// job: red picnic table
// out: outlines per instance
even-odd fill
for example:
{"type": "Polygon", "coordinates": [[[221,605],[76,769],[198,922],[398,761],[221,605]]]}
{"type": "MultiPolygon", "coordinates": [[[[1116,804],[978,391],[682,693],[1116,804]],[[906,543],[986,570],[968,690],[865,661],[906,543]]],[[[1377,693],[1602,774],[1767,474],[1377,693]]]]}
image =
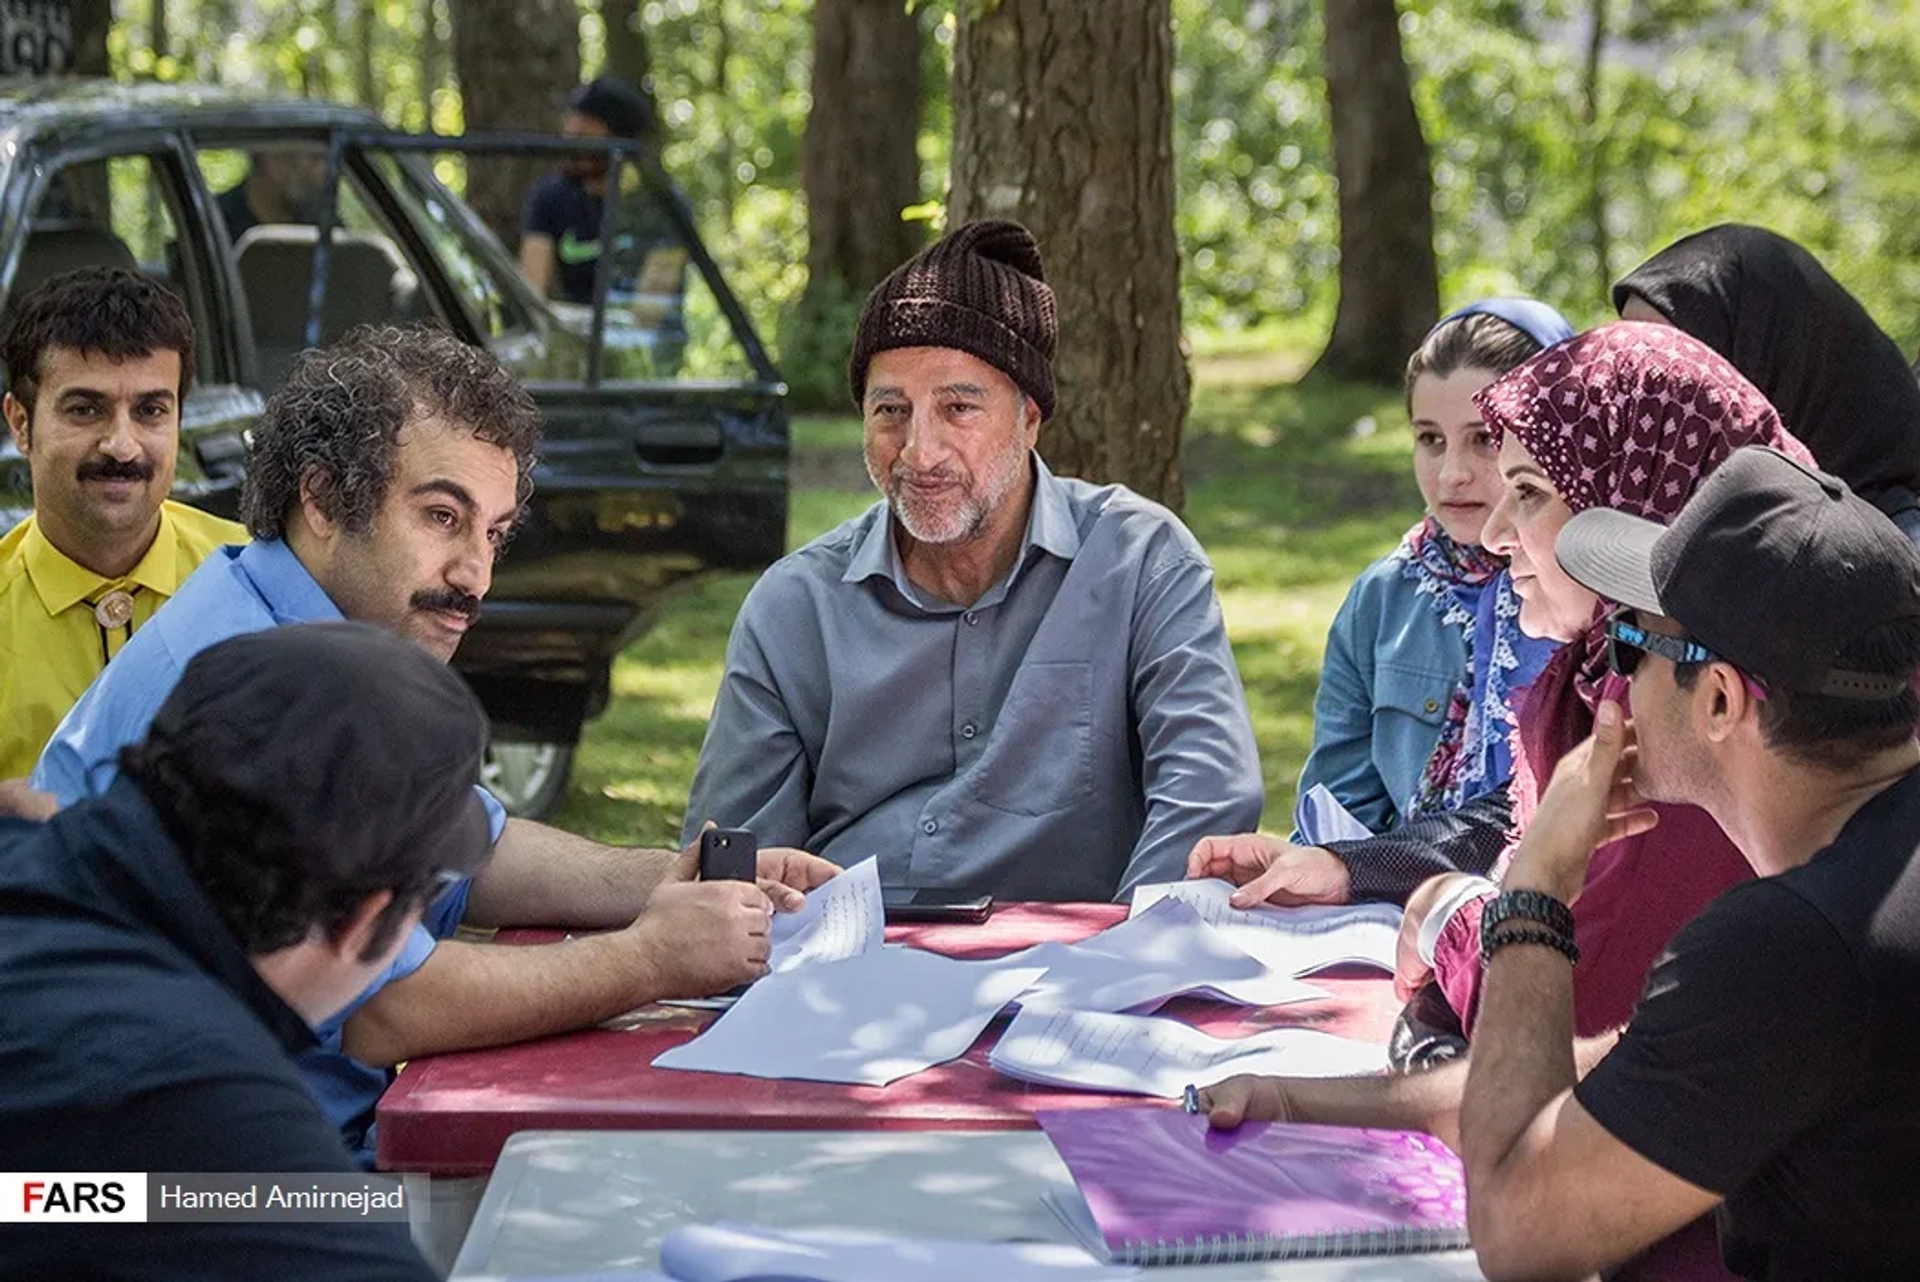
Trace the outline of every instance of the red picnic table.
{"type": "MultiPolygon", "coordinates": [[[[715,1013],[655,1005],[618,1030],[600,1028],[502,1047],[427,1057],[409,1064],[378,1104],[377,1152],[380,1169],[448,1176],[488,1174],[510,1135],[528,1130],[772,1129],[1032,1130],[1035,1109],[1111,1105],[1124,1097],[1027,1084],[990,1069],[986,1056],[1006,1023],[996,1019],[962,1058],[880,1087],[654,1069],[652,1059],[697,1034],[715,1013]]],[[[1390,979],[1374,970],[1318,973],[1310,981],[1332,995],[1327,999],[1272,1008],[1241,1008],[1198,999],[1176,999],[1161,1010],[1216,1036],[1237,1036],[1279,1026],[1309,1026],[1349,1037],[1385,1042],[1398,1009],[1390,979]]],[[[1077,942],[1125,918],[1124,904],[1017,904],[1001,906],[986,924],[891,926],[886,939],[965,959],[997,956],[1043,941],[1077,942]]]]}

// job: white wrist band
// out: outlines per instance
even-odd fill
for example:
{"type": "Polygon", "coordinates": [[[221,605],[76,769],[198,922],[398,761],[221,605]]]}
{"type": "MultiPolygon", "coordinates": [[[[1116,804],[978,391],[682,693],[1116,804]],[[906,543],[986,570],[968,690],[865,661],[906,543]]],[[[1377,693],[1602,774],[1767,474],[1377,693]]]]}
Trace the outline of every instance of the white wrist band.
{"type": "Polygon", "coordinates": [[[1472,877],[1456,882],[1435,904],[1421,925],[1417,943],[1420,959],[1428,966],[1433,966],[1439,937],[1453,917],[1463,907],[1473,901],[1498,895],[1500,889],[1497,883],[1482,877],[1472,877]]]}

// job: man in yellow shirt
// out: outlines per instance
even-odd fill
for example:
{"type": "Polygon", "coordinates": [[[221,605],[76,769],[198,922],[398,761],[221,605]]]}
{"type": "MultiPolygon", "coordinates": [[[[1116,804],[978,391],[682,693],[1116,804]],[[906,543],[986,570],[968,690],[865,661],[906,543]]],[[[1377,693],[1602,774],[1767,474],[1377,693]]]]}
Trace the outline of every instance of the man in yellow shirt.
{"type": "Polygon", "coordinates": [[[195,332],[183,303],[166,287],[134,272],[91,267],[56,277],[14,305],[0,326],[0,355],[9,379],[3,409],[14,442],[30,466],[35,511],[0,539],[0,781],[27,774],[62,717],[135,630],[145,623],[215,547],[246,541],[245,527],[169,500],[177,459],[181,402],[191,385],[195,332]]]}

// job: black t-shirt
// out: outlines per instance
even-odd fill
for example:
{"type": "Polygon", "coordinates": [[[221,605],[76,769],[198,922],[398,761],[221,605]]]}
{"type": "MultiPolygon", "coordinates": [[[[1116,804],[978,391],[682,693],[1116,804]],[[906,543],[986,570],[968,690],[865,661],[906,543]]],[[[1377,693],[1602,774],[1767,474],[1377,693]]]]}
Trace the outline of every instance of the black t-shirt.
{"type": "Polygon", "coordinates": [[[601,250],[602,201],[577,180],[556,172],[542,179],[529,194],[522,217],[523,233],[545,235],[553,240],[556,256],[556,283],[559,297],[573,303],[591,303],[595,276],[601,250]]]}
{"type": "MultiPolygon", "coordinates": [[[[198,1171],[358,1173],[296,1071],[290,1054],[313,1044],[313,1033],[261,978],[190,873],[139,789],[123,777],[102,798],[71,806],[46,825],[0,824],[0,1170],[19,1172],[139,1172],[198,1171]]],[[[0,1224],[0,1278],[314,1282],[431,1281],[434,1276],[399,1223],[108,1223],[93,1224],[0,1224]]]]}
{"type": "Polygon", "coordinates": [[[245,181],[215,197],[215,203],[222,215],[230,241],[237,242],[244,233],[260,223],[247,198],[245,181]]]}
{"type": "Polygon", "coordinates": [[[1616,1138],[1669,1172],[1726,1197],[1719,1215],[1724,1258],[1736,1274],[1765,1279],[1920,1279],[1920,880],[1920,771],[1914,771],[1860,808],[1833,843],[1804,866],[1730,889],[1680,932],[1653,971],[1633,1020],[1618,1046],[1575,1090],[1580,1103],[1616,1138]]]}

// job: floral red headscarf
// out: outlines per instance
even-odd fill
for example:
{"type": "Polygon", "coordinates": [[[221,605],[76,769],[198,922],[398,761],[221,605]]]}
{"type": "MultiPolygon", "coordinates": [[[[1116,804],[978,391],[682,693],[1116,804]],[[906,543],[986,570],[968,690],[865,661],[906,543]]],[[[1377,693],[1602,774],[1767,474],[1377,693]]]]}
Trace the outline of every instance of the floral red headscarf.
{"type": "MultiPolygon", "coordinates": [[[[1622,321],[1572,338],[1531,358],[1477,394],[1474,400],[1496,441],[1513,431],[1575,512],[1601,506],[1665,524],[1673,519],[1709,473],[1739,447],[1767,444],[1811,465],[1813,457],[1784,427],[1772,404],[1727,361],[1703,343],[1668,325],[1622,321]]],[[[1520,725],[1523,748],[1533,776],[1543,779],[1564,752],[1590,732],[1592,712],[1604,692],[1604,602],[1584,635],[1564,647],[1536,682],[1520,725]]],[[[1516,820],[1530,818],[1533,780],[1516,778],[1516,820]]]]}

